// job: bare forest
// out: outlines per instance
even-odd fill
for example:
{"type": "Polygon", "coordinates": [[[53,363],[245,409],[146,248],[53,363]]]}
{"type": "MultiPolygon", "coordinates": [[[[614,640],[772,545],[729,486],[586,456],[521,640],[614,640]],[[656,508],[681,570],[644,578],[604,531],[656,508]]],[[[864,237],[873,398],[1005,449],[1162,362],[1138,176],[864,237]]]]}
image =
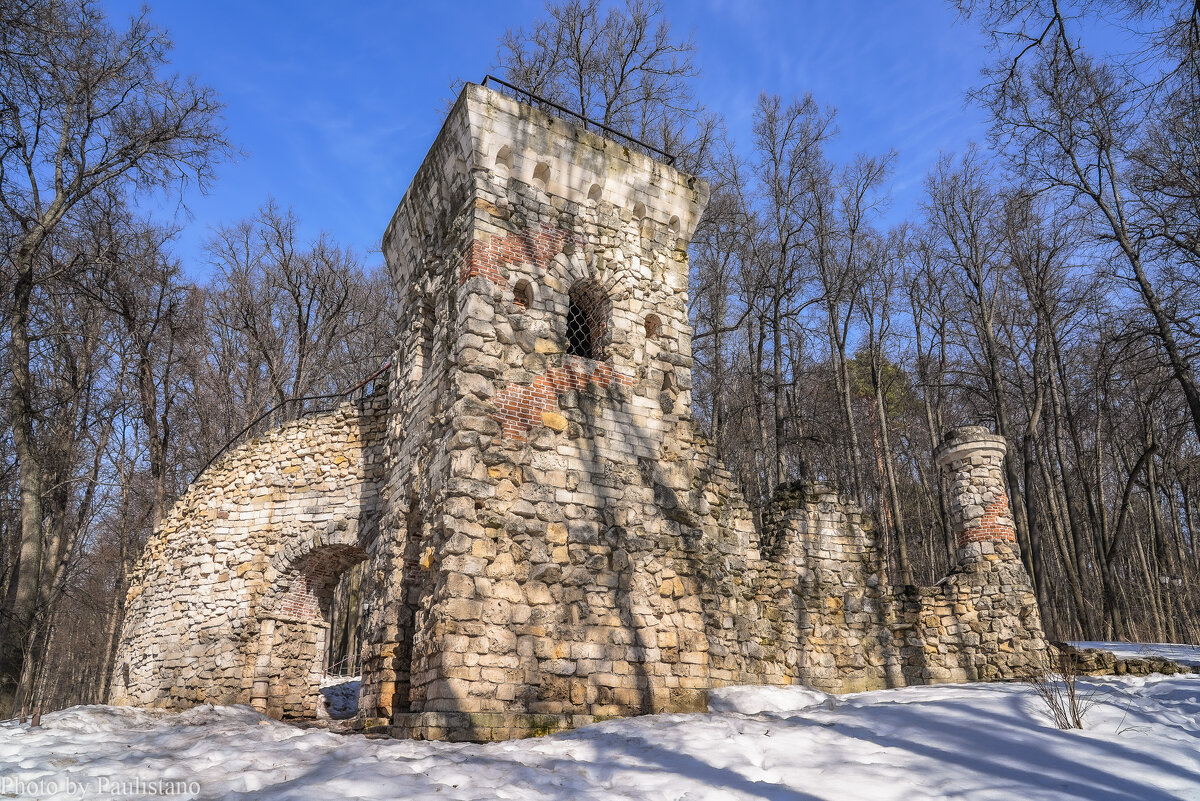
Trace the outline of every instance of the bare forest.
{"type": "MultiPolygon", "coordinates": [[[[760,96],[751,130],[734,132],[704,101],[701,55],[653,0],[568,0],[498,41],[497,73],[513,84],[678,156],[678,165],[711,183],[712,200],[690,250],[695,412],[759,513],[781,483],[828,481],[864,506],[887,548],[893,583],[932,583],[954,563],[945,497],[930,457],[945,428],[974,422],[989,425],[1009,441],[1006,469],[1020,546],[1051,638],[1200,642],[1200,375],[1200,4],[1165,0],[958,0],[959,24],[983,29],[993,44],[971,101],[989,112],[989,138],[944,155],[925,179],[922,203],[898,216],[888,205],[896,153],[866,153],[838,162],[828,152],[840,133],[836,111],[797,87],[796,97],[760,96]],[[1097,18],[1120,18],[1132,37],[1128,55],[1113,57],[1089,46],[1097,18]]],[[[332,402],[391,359],[391,289],[381,268],[326,234],[305,238],[285,199],[262,198],[257,213],[210,232],[202,283],[172,254],[175,232],[142,212],[144,198],[202,191],[238,152],[226,133],[217,90],[169,72],[167,36],[148,13],[130,21],[112,19],[92,0],[15,0],[0,5],[0,703],[0,714],[104,700],[131,569],[149,532],[191,481],[230,441],[332,402]]],[[[353,628],[354,610],[341,610],[338,625],[353,628]]]]}

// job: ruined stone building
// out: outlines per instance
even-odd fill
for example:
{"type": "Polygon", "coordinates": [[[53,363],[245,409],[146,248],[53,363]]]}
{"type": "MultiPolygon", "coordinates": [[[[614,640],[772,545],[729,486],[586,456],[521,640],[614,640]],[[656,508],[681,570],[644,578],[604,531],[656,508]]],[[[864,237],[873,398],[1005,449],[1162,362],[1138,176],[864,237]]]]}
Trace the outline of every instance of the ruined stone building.
{"type": "Polygon", "coordinates": [[[953,431],[935,457],[949,478],[959,551],[957,568],[934,587],[888,586],[871,529],[854,506],[823,486],[782,487],[757,531],[747,503],[692,418],[687,244],[708,199],[706,184],[654,159],[483,87],[469,84],[459,98],[384,234],[383,250],[399,295],[401,339],[386,390],[283,426],[237,447],[208,468],[157,527],[131,581],[111,702],[179,709],[202,702],[252,704],[276,716],[312,715],[318,703],[333,585],[348,567],[366,561],[359,712],[363,724],[402,736],[489,740],[556,730],[611,716],[706,709],[706,689],[732,683],[805,684],[832,692],[1017,676],[1046,647],[1029,581],[1017,555],[1003,475],[1004,441],[977,427],[953,431]]]}

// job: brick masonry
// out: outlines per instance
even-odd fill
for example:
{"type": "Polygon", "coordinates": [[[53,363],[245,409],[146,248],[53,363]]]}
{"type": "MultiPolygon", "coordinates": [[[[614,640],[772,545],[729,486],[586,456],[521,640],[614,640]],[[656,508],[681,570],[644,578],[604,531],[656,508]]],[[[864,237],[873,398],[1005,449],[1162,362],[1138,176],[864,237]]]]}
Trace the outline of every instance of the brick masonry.
{"type": "MultiPolygon", "coordinates": [[[[547,225],[538,225],[508,236],[499,236],[468,243],[461,279],[464,284],[470,277],[481,276],[498,285],[505,285],[506,266],[528,265],[536,273],[545,271],[553,258],[562,253],[564,243],[570,240],[583,244],[570,233],[547,225]]],[[[485,202],[480,202],[479,207],[484,210],[493,211],[499,219],[505,217],[502,210],[485,202]]]]}
{"type": "Polygon", "coordinates": [[[1012,541],[1001,467],[1004,443],[979,428],[953,431],[936,457],[952,487],[952,515],[960,539],[959,566],[934,588],[890,586],[871,528],[854,506],[826,486],[781,487],[759,531],[731,476],[692,420],[687,244],[708,199],[704,182],[479,86],[466,87],[384,234],[383,252],[398,293],[399,342],[387,394],[357,417],[358,435],[327,439],[325,421],[302,421],[242,448],[194,486],[155,532],[135,579],[118,659],[128,675],[113,691],[113,702],[182,707],[205,700],[250,701],[276,714],[304,713],[316,703],[314,677],[327,634],[326,589],[350,563],[366,564],[359,722],[400,736],[484,740],[543,733],[611,716],[705,709],[707,688],[733,683],[807,684],[831,691],[1020,676],[1045,648],[1032,592],[1012,541]],[[573,302],[587,314],[595,359],[571,354],[566,318],[573,302]]]}
{"type": "Polygon", "coordinates": [[[566,425],[566,420],[560,413],[559,397],[564,393],[608,390],[614,386],[632,387],[633,378],[615,373],[611,364],[573,356],[564,356],[562,365],[549,366],[544,374],[536,376],[530,384],[507,387],[492,400],[497,410],[491,417],[501,424],[503,437],[523,440],[530,429],[544,425],[552,428],[566,425]]]}

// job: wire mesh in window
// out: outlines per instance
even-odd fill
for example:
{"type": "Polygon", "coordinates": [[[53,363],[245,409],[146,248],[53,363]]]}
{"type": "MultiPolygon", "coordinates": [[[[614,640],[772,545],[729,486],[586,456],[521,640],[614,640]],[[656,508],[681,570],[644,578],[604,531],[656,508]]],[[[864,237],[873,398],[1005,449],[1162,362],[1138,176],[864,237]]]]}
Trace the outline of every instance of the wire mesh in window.
{"type": "Polygon", "coordinates": [[[587,313],[575,299],[571,299],[568,310],[567,325],[568,354],[590,359],[594,358],[592,325],[587,313]]]}

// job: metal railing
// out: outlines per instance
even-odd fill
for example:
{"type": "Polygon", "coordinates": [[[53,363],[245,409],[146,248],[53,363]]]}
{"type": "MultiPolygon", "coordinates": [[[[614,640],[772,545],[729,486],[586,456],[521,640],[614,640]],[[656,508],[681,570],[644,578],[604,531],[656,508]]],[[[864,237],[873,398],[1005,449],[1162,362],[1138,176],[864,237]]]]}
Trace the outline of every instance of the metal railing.
{"type": "Polygon", "coordinates": [[[361,675],[361,659],[359,653],[348,655],[339,661],[329,664],[324,671],[324,676],[329,677],[353,677],[361,675]]]}
{"type": "Polygon", "coordinates": [[[596,129],[602,131],[612,138],[621,140],[636,147],[649,155],[661,157],[669,166],[674,164],[676,156],[636,138],[545,98],[509,83],[488,73],[480,84],[490,89],[489,84],[497,84],[517,96],[514,98],[534,107],[547,107],[562,115],[566,115],[581,122],[585,129],[596,129]]]}
{"type": "Polygon", "coordinates": [[[391,368],[393,362],[389,361],[366,378],[344,391],[332,394],[287,399],[266,410],[238,432],[217,451],[193,477],[192,483],[199,479],[212,464],[233,447],[270,429],[304,417],[329,411],[354,396],[362,397],[375,391],[374,382],[391,368]]]}

